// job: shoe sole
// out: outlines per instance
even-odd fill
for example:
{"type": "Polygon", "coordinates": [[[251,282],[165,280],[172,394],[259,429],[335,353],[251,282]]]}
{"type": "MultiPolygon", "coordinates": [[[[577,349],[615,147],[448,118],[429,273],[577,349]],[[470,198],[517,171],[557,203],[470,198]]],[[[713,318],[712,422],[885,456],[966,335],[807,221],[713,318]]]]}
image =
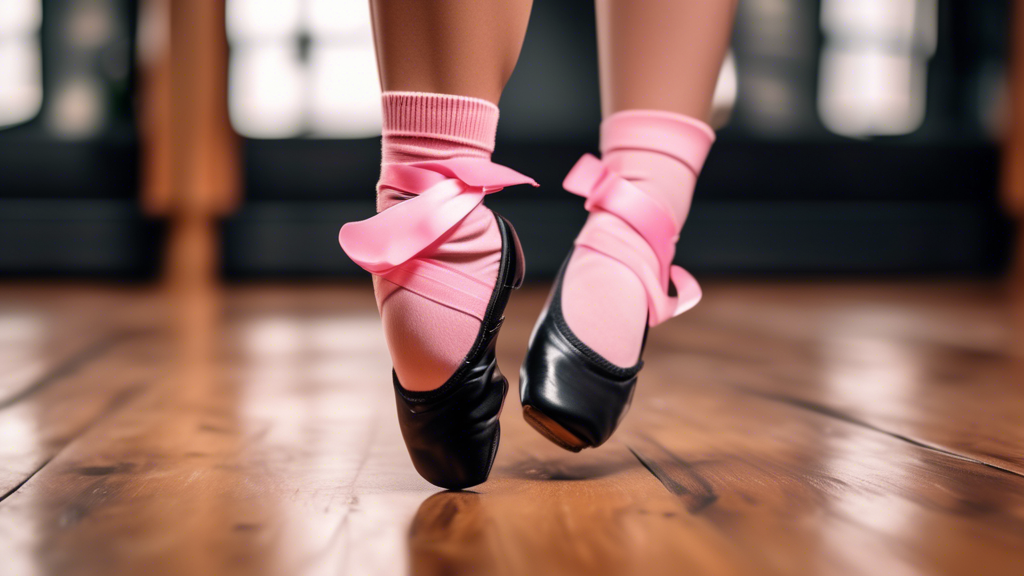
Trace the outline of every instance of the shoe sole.
{"type": "Polygon", "coordinates": [[[577,453],[591,445],[579,438],[542,412],[530,405],[523,405],[523,415],[526,422],[544,437],[564,449],[577,453]]]}

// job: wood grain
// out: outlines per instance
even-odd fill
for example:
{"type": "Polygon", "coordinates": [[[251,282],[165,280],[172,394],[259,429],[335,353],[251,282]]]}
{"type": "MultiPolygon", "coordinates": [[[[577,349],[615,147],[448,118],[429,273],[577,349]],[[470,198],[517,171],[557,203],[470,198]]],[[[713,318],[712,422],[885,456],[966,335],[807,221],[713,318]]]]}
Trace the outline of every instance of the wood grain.
{"type": "MultiPolygon", "coordinates": [[[[1020,363],[1022,331],[1010,297],[1000,285],[945,284],[926,291],[907,284],[843,286],[827,291],[812,283],[802,285],[764,286],[755,293],[725,289],[710,294],[700,309],[651,342],[661,350],[673,350],[677,373],[686,373],[686,381],[728,386],[890,433],[914,442],[968,456],[1019,473],[1024,471],[1024,366],[1020,363]]],[[[658,365],[673,372],[670,361],[658,365]]]]}
{"type": "MultiPolygon", "coordinates": [[[[1,341],[8,375],[31,363],[47,381],[20,379],[0,411],[0,574],[769,574],[1019,574],[1024,562],[1024,505],[1020,317],[1010,295],[992,283],[834,284],[808,283],[711,283],[701,307],[651,332],[647,362],[632,410],[619,433],[602,448],[571,455],[546,441],[524,424],[514,394],[506,401],[501,449],[490,482],[465,492],[440,492],[415,475],[398,432],[384,344],[371,292],[365,287],[306,286],[160,291],[0,287],[0,310],[17,311],[23,326],[37,325],[41,339],[18,334],[1,341]]],[[[512,381],[546,290],[534,286],[517,295],[507,313],[498,359],[512,381]]]]}

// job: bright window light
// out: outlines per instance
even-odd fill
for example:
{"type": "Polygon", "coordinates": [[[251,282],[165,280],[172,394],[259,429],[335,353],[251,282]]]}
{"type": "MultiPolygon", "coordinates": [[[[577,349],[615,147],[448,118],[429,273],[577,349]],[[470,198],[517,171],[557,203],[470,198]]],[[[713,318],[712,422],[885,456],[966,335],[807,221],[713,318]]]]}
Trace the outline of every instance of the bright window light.
{"type": "Polygon", "coordinates": [[[831,37],[846,37],[857,39],[889,38],[901,41],[909,40],[912,35],[917,7],[917,0],[823,0],[821,7],[821,26],[823,31],[831,37]]]}
{"type": "Polygon", "coordinates": [[[351,138],[376,136],[380,134],[382,118],[381,113],[379,84],[374,54],[372,46],[357,46],[328,44],[323,45],[315,41],[311,54],[310,101],[310,128],[314,136],[325,137],[340,135],[351,138]]]}
{"type": "Polygon", "coordinates": [[[25,122],[35,117],[40,111],[42,100],[41,58],[38,40],[32,37],[24,38],[6,39],[0,38],[0,126],[9,126],[25,122]]]}
{"type": "MultiPolygon", "coordinates": [[[[307,0],[305,15],[305,25],[312,35],[321,37],[328,36],[338,37],[343,35],[369,33],[370,29],[369,0],[307,0]]],[[[359,41],[364,42],[367,38],[363,38],[359,41]]]]}
{"type": "Polygon", "coordinates": [[[925,112],[925,59],[893,53],[873,47],[854,50],[841,50],[826,48],[822,54],[821,98],[819,102],[819,111],[826,126],[835,133],[853,136],[882,135],[896,135],[910,133],[919,127],[923,121],[925,112]]]}
{"type": "Polygon", "coordinates": [[[275,43],[256,43],[256,45],[236,48],[232,55],[229,72],[229,110],[232,123],[241,134],[255,138],[287,138],[300,136],[304,128],[303,94],[306,88],[306,72],[299,57],[298,45],[275,43]]]}
{"type": "Polygon", "coordinates": [[[275,39],[289,39],[299,35],[302,10],[302,0],[227,0],[226,7],[227,34],[231,42],[264,41],[275,39]]]}
{"type": "Polygon", "coordinates": [[[40,28],[42,17],[42,11],[41,0],[3,0],[0,4],[0,32],[1,36],[36,34],[40,28]]]}
{"type": "Polygon", "coordinates": [[[1,0],[0,5],[0,127],[16,125],[31,120],[39,114],[43,99],[42,76],[42,63],[39,33],[42,16],[41,0],[1,0]]]}
{"type": "Polygon", "coordinates": [[[380,92],[373,46],[368,3],[364,0],[229,0],[227,7],[228,32],[232,50],[229,71],[229,101],[233,126],[241,135],[252,138],[292,138],[301,136],[323,138],[361,138],[379,135],[381,122],[380,92]]]}
{"type": "Polygon", "coordinates": [[[724,60],[715,87],[712,104],[712,124],[716,129],[724,126],[728,121],[737,99],[737,70],[733,54],[730,50],[724,60]]]}
{"type": "Polygon", "coordinates": [[[908,134],[919,128],[925,117],[927,63],[934,52],[937,34],[937,0],[822,0],[821,27],[826,39],[820,62],[818,109],[823,122],[828,129],[838,134],[855,137],[908,134]]]}

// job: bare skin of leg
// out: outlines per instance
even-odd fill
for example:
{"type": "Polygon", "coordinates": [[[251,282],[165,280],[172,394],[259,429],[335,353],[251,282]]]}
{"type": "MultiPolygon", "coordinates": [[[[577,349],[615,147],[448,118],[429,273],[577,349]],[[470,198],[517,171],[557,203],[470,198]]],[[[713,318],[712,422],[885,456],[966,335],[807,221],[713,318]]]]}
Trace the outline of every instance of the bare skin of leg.
{"type": "MultiPolygon", "coordinates": [[[[596,7],[602,108],[605,118],[624,110],[648,110],[672,112],[706,122],[709,118],[712,99],[720,68],[729,43],[737,0],[596,0],[596,7]]],[[[610,362],[623,368],[634,365],[639,357],[648,320],[647,301],[642,281],[624,264],[593,250],[574,251],[566,270],[563,286],[563,313],[567,323],[581,340],[610,362]]],[[[650,150],[601,151],[604,164],[669,209],[679,229],[686,222],[697,174],[672,157],[650,150]]],[[[629,238],[639,247],[646,242],[625,223],[609,213],[598,211],[589,214],[586,227],[629,238]]],[[[658,264],[652,253],[636,255],[656,268],[658,264]]]]}
{"type": "Polygon", "coordinates": [[[450,94],[480,98],[497,104],[516,63],[524,40],[533,0],[371,0],[371,12],[382,88],[386,91],[411,91],[450,94]]]}
{"type": "Polygon", "coordinates": [[[596,8],[602,108],[605,117],[617,111],[633,109],[661,110],[679,113],[705,121],[709,119],[712,98],[721,65],[729,44],[737,0],[595,0],[596,8]]]}
{"type": "MultiPolygon", "coordinates": [[[[532,0],[370,0],[381,86],[385,92],[418,92],[479,98],[497,104],[520,54],[532,6],[532,0]]],[[[461,357],[470,350],[480,325],[479,320],[463,312],[445,307],[408,290],[398,290],[389,296],[381,315],[386,340],[403,387],[415,391],[431,390],[443,384],[457,370],[461,357]]],[[[494,218],[476,211],[467,220],[474,222],[455,235],[464,246],[468,243],[476,253],[450,254],[448,263],[467,265],[490,258],[493,254],[484,255],[489,245],[500,251],[501,238],[494,218]]],[[[380,278],[375,276],[375,287],[380,288],[380,278]]],[[[386,137],[382,144],[386,152],[388,145],[386,137]]]]}

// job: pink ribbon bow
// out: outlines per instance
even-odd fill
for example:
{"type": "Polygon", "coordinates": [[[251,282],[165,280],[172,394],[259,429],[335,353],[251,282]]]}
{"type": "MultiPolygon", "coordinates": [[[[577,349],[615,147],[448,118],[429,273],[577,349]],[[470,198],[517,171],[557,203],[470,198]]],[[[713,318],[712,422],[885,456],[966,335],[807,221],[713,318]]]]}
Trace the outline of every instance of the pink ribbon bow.
{"type": "Polygon", "coordinates": [[[476,316],[481,316],[481,304],[485,308],[493,287],[486,286],[441,263],[429,259],[429,250],[483,202],[484,197],[508,186],[523,184],[538,185],[534,180],[506,167],[478,158],[460,158],[448,160],[386,165],[383,170],[380,187],[416,195],[366,220],[344,224],[339,233],[339,243],[347,255],[363,269],[420,294],[476,316]]]}
{"type": "Polygon", "coordinates": [[[592,155],[586,154],[575,165],[564,180],[563,186],[567,191],[586,198],[585,208],[589,211],[600,210],[613,214],[628,224],[641,235],[654,252],[659,264],[659,270],[652,270],[637,259],[634,250],[612,234],[595,229],[580,236],[575,243],[606,255],[629,267],[644,285],[648,297],[649,325],[654,326],[690,309],[700,301],[702,294],[698,281],[681,267],[672,265],[678,233],[673,217],[663,205],[617,174],[608,169],[601,161],[592,155]],[[675,288],[676,296],[669,296],[670,283],[675,288]]]}

